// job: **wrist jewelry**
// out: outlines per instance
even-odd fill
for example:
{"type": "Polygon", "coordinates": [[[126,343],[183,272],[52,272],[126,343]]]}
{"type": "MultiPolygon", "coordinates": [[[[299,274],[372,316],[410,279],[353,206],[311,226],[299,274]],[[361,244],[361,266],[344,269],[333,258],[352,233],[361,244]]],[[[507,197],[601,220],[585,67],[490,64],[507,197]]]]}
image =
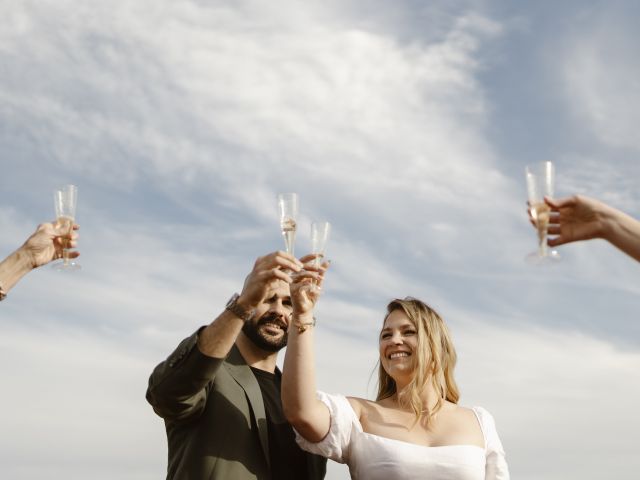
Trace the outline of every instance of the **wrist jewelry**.
{"type": "Polygon", "coordinates": [[[251,319],[254,313],[254,310],[246,310],[240,306],[237,302],[239,298],[239,294],[235,292],[226,304],[225,309],[233,314],[245,322],[251,319]]]}
{"type": "Polygon", "coordinates": [[[298,329],[298,333],[302,333],[306,331],[309,327],[314,327],[316,324],[316,319],[314,315],[311,322],[302,323],[300,322],[294,322],[294,326],[298,329]]]}
{"type": "Polygon", "coordinates": [[[6,294],[2,287],[2,285],[0,282],[0,301],[4,300],[6,296],[6,294]]]}

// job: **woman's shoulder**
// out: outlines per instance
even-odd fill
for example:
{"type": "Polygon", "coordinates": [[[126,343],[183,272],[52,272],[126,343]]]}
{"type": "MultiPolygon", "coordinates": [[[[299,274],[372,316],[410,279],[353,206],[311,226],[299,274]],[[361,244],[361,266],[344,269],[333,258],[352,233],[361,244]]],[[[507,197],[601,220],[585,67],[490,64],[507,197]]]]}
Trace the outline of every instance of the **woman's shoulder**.
{"type": "Polygon", "coordinates": [[[364,414],[375,409],[379,408],[378,402],[373,401],[357,397],[346,397],[353,410],[358,418],[361,419],[364,414]]]}
{"type": "MultiPolygon", "coordinates": [[[[504,455],[504,450],[497,429],[495,420],[492,414],[484,408],[479,406],[470,407],[476,415],[486,442],[486,448],[490,451],[495,453],[496,452],[500,455],[504,455]]],[[[506,469],[506,462],[505,467],[506,469]]]]}
{"type": "Polygon", "coordinates": [[[366,417],[380,417],[386,415],[382,412],[388,411],[388,409],[396,409],[395,404],[389,399],[375,400],[370,400],[357,397],[346,397],[357,417],[360,422],[366,421],[366,417]]]}
{"type": "Polygon", "coordinates": [[[460,422],[477,424],[481,421],[482,413],[478,410],[482,410],[485,412],[481,407],[471,406],[472,407],[457,404],[449,401],[445,401],[438,412],[437,415],[450,421],[460,424],[460,422]]]}
{"type": "Polygon", "coordinates": [[[492,414],[488,410],[483,407],[479,406],[468,407],[468,410],[472,411],[480,425],[483,435],[487,441],[491,438],[497,435],[497,430],[495,420],[492,414]]]}
{"type": "Polygon", "coordinates": [[[472,411],[474,415],[478,418],[480,422],[484,424],[489,423],[495,423],[492,414],[488,410],[483,407],[479,406],[472,406],[470,407],[461,407],[472,411]]]}
{"type": "Polygon", "coordinates": [[[347,400],[356,414],[359,419],[363,410],[363,409],[367,408],[367,404],[369,401],[365,399],[357,397],[346,397],[347,400]]]}
{"type": "Polygon", "coordinates": [[[479,416],[491,417],[491,414],[483,407],[475,405],[469,406],[446,401],[444,405],[451,411],[458,414],[463,415],[470,415],[478,417],[479,416]]]}
{"type": "Polygon", "coordinates": [[[456,417],[474,421],[480,423],[484,431],[484,426],[490,425],[494,424],[493,416],[484,408],[480,406],[465,406],[457,404],[450,404],[450,410],[456,417]]]}
{"type": "Polygon", "coordinates": [[[331,414],[333,415],[339,412],[343,415],[351,416],[351,418],[355,412],[356,418],[361,410],[360,404],[354,403],[358,400],[363,400],[353,397],[347,397],[342,394],[331,394],[321,391],[317,391],[317,398],[321,401],[328,407],[331,414]]]}

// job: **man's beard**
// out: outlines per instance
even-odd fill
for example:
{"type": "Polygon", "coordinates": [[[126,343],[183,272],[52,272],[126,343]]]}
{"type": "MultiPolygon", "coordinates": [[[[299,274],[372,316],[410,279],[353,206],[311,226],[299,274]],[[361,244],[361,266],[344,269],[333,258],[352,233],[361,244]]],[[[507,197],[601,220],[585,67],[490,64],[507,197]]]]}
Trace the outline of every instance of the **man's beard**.
{"type": "Polygon", "coordinates": [[[264,315],[255,323],[251,320],[245,322],[242,329],[243,333],[260,349],[271,352],[277,352],[287,345],[287,326],[278,314],[268,313],[264,315]],[[278,325],[282,327],[284,334],[280,337],[275,338],[272,336],[261,332],[260,328],[266,323],[270,323],[278,325]]]}

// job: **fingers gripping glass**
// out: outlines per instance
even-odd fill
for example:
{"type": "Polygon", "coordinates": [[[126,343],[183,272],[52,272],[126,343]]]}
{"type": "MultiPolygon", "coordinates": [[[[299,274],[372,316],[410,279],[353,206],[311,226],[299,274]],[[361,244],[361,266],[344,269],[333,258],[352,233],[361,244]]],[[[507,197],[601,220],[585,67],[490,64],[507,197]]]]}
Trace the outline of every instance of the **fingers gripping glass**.
{"type": "Polygon", "coordinates": [[[525,171],[529,205],[531,217],[537,229],[538,243],[538,248],[536,252],[533,252],[526,257],[527,262],[534,264],[552,263],[560,260],[560,256],[557,251],[548,249],[547,240],[547,233],[550,216],[550,208],[544,201],[544,196],[553,197],[554,193],[555,177],[555,168],[551,161],[547,161],[526,166],[525,171]]]}
{"type": "Polygon", "coordinates": [[[77,199],[77,187],[74,185],[66,185],[60,189],[54,192],[54,205],[56,216],[56,225],[63,235],[61,239],[63,249],[62,252],[62,262],[53,264],[52,268],[59,270],[77,270],[81,268],[77,262],[69,258],[69,246],[73,229],[75,218],[77,199]]]}

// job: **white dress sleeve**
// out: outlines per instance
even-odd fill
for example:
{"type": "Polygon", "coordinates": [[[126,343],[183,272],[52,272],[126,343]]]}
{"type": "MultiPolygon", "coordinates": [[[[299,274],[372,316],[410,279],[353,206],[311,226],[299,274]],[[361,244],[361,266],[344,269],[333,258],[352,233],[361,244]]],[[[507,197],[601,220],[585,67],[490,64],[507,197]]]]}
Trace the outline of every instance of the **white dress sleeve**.
{"type": "Polygon", "coordinates": [[[486,461],[485,468],[485,480],[509,480],[510,476],[504,450],[496,429],[494,418],[488,411],[481,407],[473,407],[481,426],[486,443],[485,448],[486,461]]]}
{"type": "Polygon", "coordinates": [[[295,429],[296,441],[303,450],[329,458],[340,463],[346,463],[349,456],[349,447],[352,430],[358,426],[359,422],[347,398],[341,395],[330,395],[323,392],[317,392],[317,396],[328,408],[330,415],[330,429],[326,436],[320,441],[316,443],[310,442],[302,437],[295,429]]]}

